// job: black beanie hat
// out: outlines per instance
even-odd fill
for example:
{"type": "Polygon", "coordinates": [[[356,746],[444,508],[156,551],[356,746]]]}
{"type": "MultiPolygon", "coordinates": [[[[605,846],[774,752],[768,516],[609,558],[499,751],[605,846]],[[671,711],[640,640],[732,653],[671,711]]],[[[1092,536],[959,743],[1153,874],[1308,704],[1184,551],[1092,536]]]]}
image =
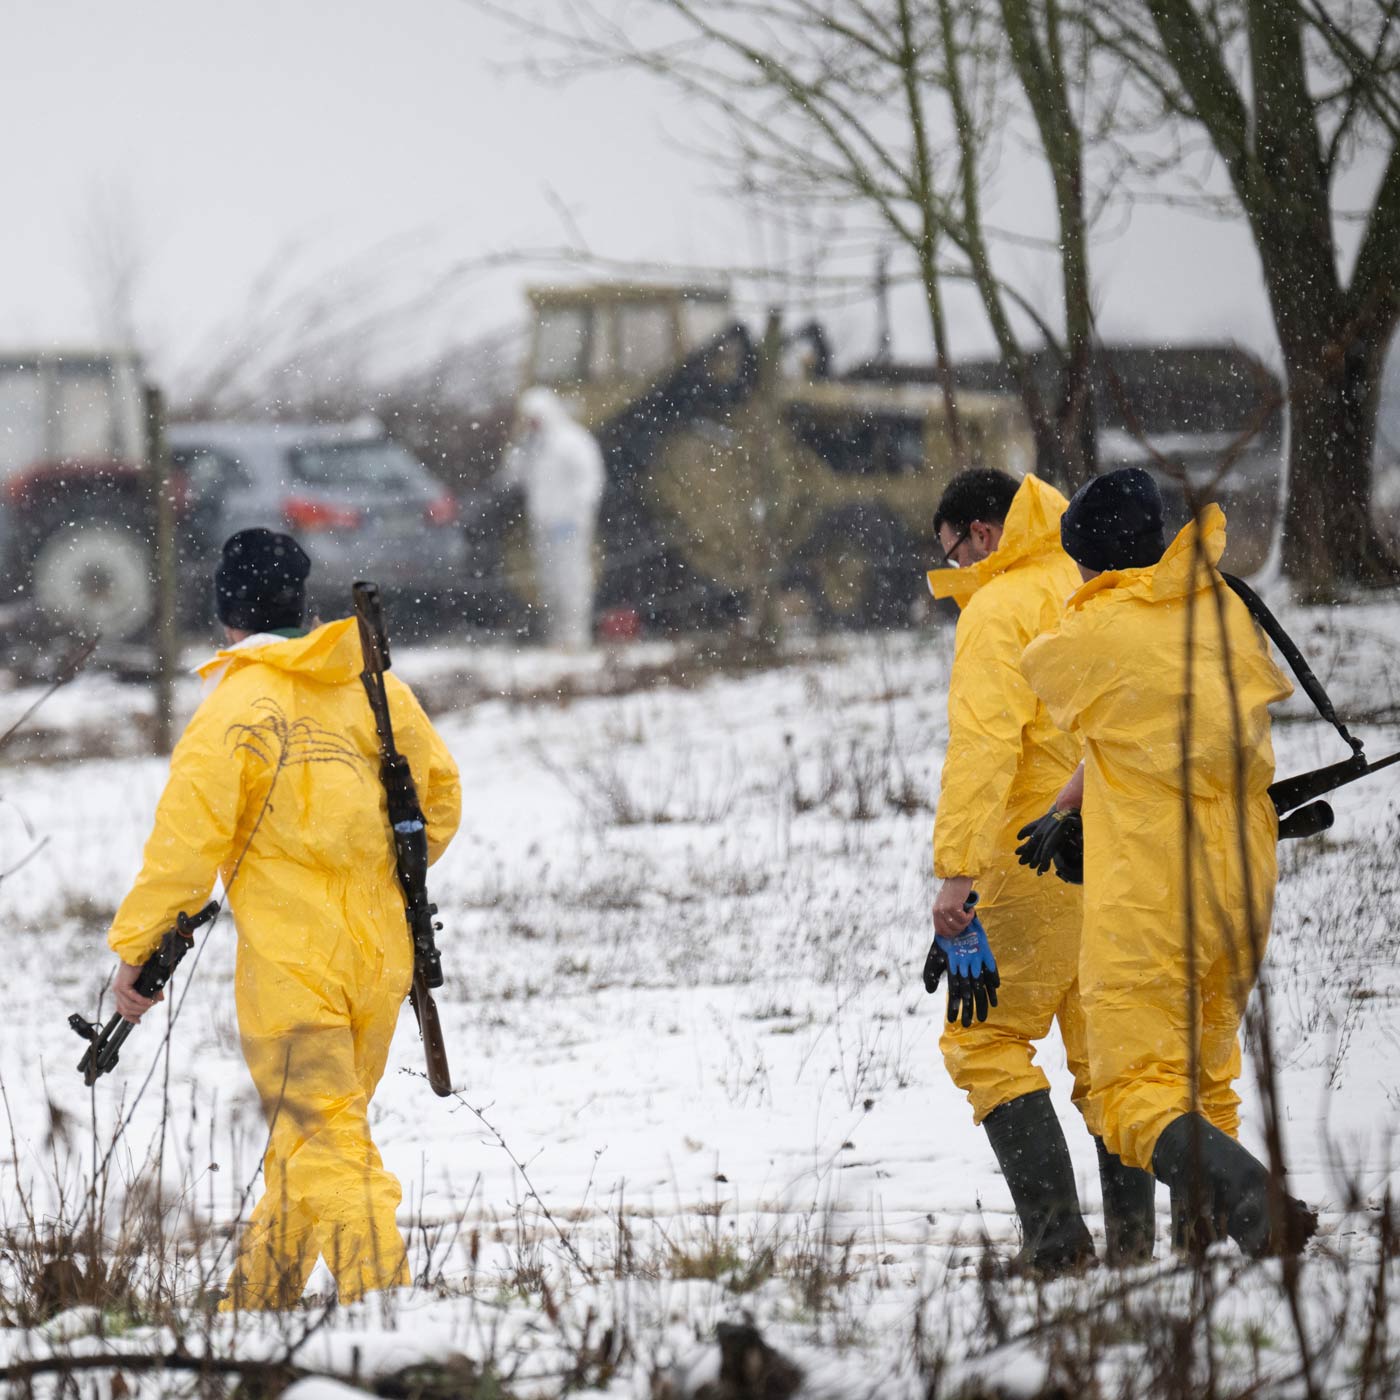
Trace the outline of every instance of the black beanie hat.
{"type": "Polygon", "coordinates": [[[1067,554],[1083,567],[1102,572],[1157,564],[1165,550],[1162,499],[1155,480],[1143,467],[1128,467],[1093,478],[1077,491],[1061,519],[1061,542],[1067,554]]]}
{"type": "Polygon", "coordinates": [[[290,536],[259,527],[238,531],[226,541],[214,578],[218,619],[227,626],[246,631],[256,632],[299,627],[305,610],[305,585],[312,563],[300,545],[290,536]]]}

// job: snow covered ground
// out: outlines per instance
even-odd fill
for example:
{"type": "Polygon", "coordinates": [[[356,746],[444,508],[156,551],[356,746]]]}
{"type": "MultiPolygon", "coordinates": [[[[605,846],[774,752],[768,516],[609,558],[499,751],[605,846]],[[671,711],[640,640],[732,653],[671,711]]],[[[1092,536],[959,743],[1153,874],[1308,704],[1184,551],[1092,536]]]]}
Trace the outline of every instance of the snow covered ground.
{"type": "MultiPolygon", "coordinates": [[[[283,1317],[214,1318],[196,1300],[228,1270],[230,1231],[255,1196],[264,1129],[237,1049],[230,927],[218,922],[168,1005],[177,1021],[139,1027],[114,1074],[85,1091],[67,1013],[95,1014],[110,968],[104,926],[136,867],[165,764],[141,755],[145,693],[86,676],[48,702],[0,775],[0,872],[33,855],[0,883],[0,957],[10,969],[0,1063],[11,1150],[3,1154],[0,1367],[59,1353],[264,1357],[361,1381],[452,1356],[463,1377],[487,1367],[515,1394],[590,1388],[662,1393],[722,1322],[750,1313],[767,1339],[808,1369],[808,1394],[1037,1393],[1049,1369],[1084,1393],[1236,1393],[1298,1372],[1295,1326],[1279,1265],[1248,1266],[1228,1247],[1203,1278],[1170,1259],[1162,1191],[1157,1264],[1050,1285],[986,1281],[983,1262],[1014,1251],[1017,1231],[1003,1178],[936,1052],[940,1009],[917,981],[928,939],[929,835],[945,732],[944,697],[951,632],[851,641],[772,670],[724,676],[674,647],[638,649],[618,660],[475,649],[405,652],[398,668],[425,693],[461,766],[466,806],[463,833],[432,874],[449,980],[439,999],[459,1094],[443,1102],[430,1094],[407,1011],[373,1114],[385,1162],[401,1177],[417,1287],[340,1310],[316,1302],[283,1317]],[[109,1253],[134,1265],[133,1302],[119,1314],[73,1307],[39,1323],[21,1307],[38,1254],[26,1241],[80,1230],[99,1213],[109,1253]]],[[[1338,825],[1327,837],[1287,848],[1268,972],[1293,1192],[1322,1205],[1323,1230],[1302,1267],[1300,1310],[1320,1395],[1354,1390],[1371,1319],[1400,1112],[1400,766],[1337,795],[1338,825]]],[[[1375,755],[1400,747],[1400,602],[1293,612],[1285,618],[1375,755]]],[[[1275,728],[1281,775],[1345,756],[1335,735],[1296,697],[1275,728]]],[[[1092,1226],[1102,1235],[1093,1144],[1072,1116],[1060,1046],[1043,1047],[1092,1226]]],[[[1245,1138],[1260,1148],[1258,1092],[1247,1070],[1245,1138]]],[[[196,1382],[172,1373],[139,1393],[183,1393],[196,1382]]],[[[33,697],[0,695],[0,731],[33,697]]]]}

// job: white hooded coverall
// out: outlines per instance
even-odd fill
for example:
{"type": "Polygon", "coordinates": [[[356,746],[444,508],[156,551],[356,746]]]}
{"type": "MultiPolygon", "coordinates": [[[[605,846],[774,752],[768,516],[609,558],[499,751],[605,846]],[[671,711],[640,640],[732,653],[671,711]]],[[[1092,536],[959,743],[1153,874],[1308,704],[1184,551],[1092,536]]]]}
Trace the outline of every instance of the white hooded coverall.
{"type": "Polygon", "coordinates": [[[591,433],[572,418],[562,401],[548,389],[534,387],[522,395],[519,410],[524,429],[513,444],[501,472],[504,480],[525,489],[537,590],[549,640],[563,646],[586,647],[592,639],[594,581],[593,550],[598,511],[606,480],[602,453],[591,433]]]}

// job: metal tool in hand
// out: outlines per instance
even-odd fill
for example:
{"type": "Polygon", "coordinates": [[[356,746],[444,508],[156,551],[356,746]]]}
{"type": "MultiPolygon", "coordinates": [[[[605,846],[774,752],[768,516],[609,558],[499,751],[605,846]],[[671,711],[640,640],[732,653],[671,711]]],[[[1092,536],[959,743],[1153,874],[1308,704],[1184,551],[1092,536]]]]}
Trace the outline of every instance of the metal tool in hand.
{"type": "MultiPolygon", "coordinates": [[[[145,962],[134,984],[134,990],[143,997],[153,999],[165,988],[177,966],[192,946],[195,931],[213,920],[220,910],[219,902],[211,901],[194,915],[178,913],[175,926],[164,934],[158,947],[145,962]]],[[[117,1064],[121,1047],[135,1025],[117,1013],[101,1028],[75,1012],[67,1020],[74,1032],[90,1044],[77,1067],[88,1087],[117,1064]]]]}

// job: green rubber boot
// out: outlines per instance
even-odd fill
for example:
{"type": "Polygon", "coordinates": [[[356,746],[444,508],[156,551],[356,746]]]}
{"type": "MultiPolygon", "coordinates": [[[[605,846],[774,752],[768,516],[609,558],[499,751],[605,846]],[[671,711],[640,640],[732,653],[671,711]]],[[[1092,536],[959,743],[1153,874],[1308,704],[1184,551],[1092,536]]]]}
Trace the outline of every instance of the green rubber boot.
{"type": "Polygon", "coordinates": [[[1156,1179],[1148,1172],[1126,1166],[1118,1156],[1109,1151],[1102,1139],[1096,1138],[1106,1237],[1105,1261],[1112,1267],[1123,1267],[1149,1262],[1154,1254],[1156,1225],[1155,1206],[1156,1179]]]}
{"type": "Polygon", "coordinates": [[[1153,1153],[1154,1175],[1167,1183],[1173,1194],[1174,1237],[1179,1236],[1188,1252],[1197,1252],[1222,1232],[1235,1241],[1246,1255],[1255,1258],[1298,1254],[1317,1230],[1317,1214],[1301,1201],[1280,1192],[1280,1218],[1274,1219],[1269,1169],[1240,1144],[1198,1114],[1186,1114],[1171,1122],[1160,1136],[1153,1153]]]}
{"type": "Polygon", "coordinates": [[[1023,1247],[1010,1266],[1013,1270],[1047,1278],[1082,1269],[1096,1261],[1092,1238],[1082,1218],[1069,1152],[1048,1091],[1036,1091],[1003,1104],[987,1115],[983,1124],[1011,1193],[1021,1224],[1023,1247]]]}

